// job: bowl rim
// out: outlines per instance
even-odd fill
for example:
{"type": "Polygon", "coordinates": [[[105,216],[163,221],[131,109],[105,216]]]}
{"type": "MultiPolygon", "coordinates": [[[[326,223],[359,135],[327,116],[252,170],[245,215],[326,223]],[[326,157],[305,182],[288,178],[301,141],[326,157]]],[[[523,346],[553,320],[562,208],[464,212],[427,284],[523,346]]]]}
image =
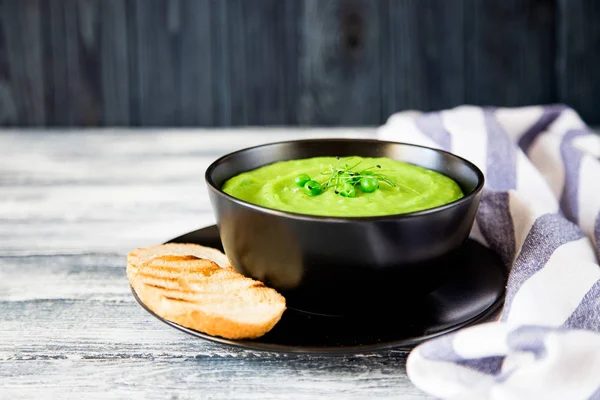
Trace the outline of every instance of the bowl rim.
{"type": "Polygon", "coordinates": [[[431,147],[404,142],[364,138],[312,138],[271,142],[244,148],[228,153],[214,160],[207,168],[205,172],[205,181],[209,189],[215,193],[241,206],[247,207],[258,211],[276,216],[302,220],[309,220],[327,222],[341,222],[380,221],[406,219],[426,216],[432,214],[436,214],[469,202],[482,191],[485,184],[485,177],[482,171],[472,162],[462,157],[448,151],[431,147]],[[275,209],[262,206],[245,201],[230,195],[221,190],[212,179],[212,172],[223,162],[243,152],[270,146],[286,144],[303,143],[318,143],[320,142],[355,142],[400,145],[420,148],[442,153],[459,160],[471,168],[477,176],[478,182],[474,189],[461,198],[442,205],[418,211],[403,213],[372,216],[330,216],[299,213],[275,209]]]}

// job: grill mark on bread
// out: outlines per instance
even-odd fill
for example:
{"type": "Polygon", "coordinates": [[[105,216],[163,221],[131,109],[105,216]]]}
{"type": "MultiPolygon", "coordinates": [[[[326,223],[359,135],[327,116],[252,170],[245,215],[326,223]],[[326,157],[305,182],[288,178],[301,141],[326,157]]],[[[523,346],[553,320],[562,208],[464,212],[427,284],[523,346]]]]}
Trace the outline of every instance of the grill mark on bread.
{"type": "MultiPolygon", "coordinates": [[[[161,296],[178,298],[182,297],[201,298],[204,303],[210,302],[209,298],[228,298],[232,300],[240,297],[240,293],[232,293],[230,294],[219,292],[220,285],[209,286],[206,291],[200,291],[194,288],[182,287],[181,286],[171,287],[163,286],[154,282],[142,282],[143,285],[151,287],[158,290],[161,296]]],[[[265,285],[260,282],[256,285],[248,282],[232,280],[234,286],[238,290],[245,291],[243,290],[261,291],[261,289],[267,289],[265,285]]],[[[199,282],[199,286],[202,286],[203,282],[199,282]]]]}
{"type": "Polygon", "coordinates": [[[196,245],[160,245],[146,248],[130,253],[127,264],[127,272],[131,285],[143,303],[161,317],[192,329],[196,329],[209,334],[232,339],[254,338],[264,335],[278,322],[285,308],[285,299],[278,293],[261,282],[245,276],[237,271],[221,257],[219,252],[213,252],[196,245]],[[220,264],[212,260],[213,254],[220,264]]]}
{"type": "Polygon", "coordinates": [[[220,267],[215,263],[209,260],[196,258],[195,263],[189,262],[192,260],[178,261],[168,261],[160,259],[153,259],[141,264],[138,268],[143,268],[153,270],[176,271],[184,271],[188,273],[205,273],[207,272],[212,273],[217,271],[226,270],[226,269],[220,267]],[[179,263],[185,261],[185,265],[170,265],[166,263],[179,263]],[[192,265],[194,264],[200,264],[198,265],[192,265]]]}
{"type": "MultiPolygon", "coordinates": [[[[143,267],[147,267],[144,269],[151,269],[159,271],[170,272],[178,272],[183,271],[186,269],[179,266],[159,265],[148,264],[141,266],[143,267]]],[[[195,269],[191,270],[188,268],[189,269],[185,271],[187,272],[198,272],[202,270],[204,268],[200,267],[192,267],[195,269]]]]}
{"type": "MultiPolygon", "coordinates": [[[[176,276],[168,277],[170,276],[156,275],[151,273],[143,272],[139,272],[136,276],[153,280],[164,281],[168,282],[179,283],[183,278],[186,274],[179,274],[176,276]]],[[[203,285],[214,283],[212,284],[218,283],[215,281],[211,282],[207,277],[215,274],[207,275],[196,273],[198,275],[202,275],[202,279],[194,279],[193,276],[184,280],[187,285],[194,284],[205,284],[203,285]]],[[[228,276],[222,276],[218,281],[234,280],[235,278],[228,276]]]]}
{"type": "Polygon", "coordinates": [[[172,282],[176,282],[180,279],[177,277],[170,277],[155,275],[143,272],[141,272],[137,275],[144,278],[154,279],[164,281],[172,282]]]}
{"type": "Polygon", "coordinates": [[[202,260],[202,258],[197,257],[193,255],[159,255],[161,256],[157,256],[150,259],[149,262],[158,260],[162,260],[168,262],[190,261],[198,260],[202,260]]]}
{"type": "Polygon", "coordinates": [[[205,281],[216,275],[220,276],[223,274],[219,274],[220,270],[209,271],[205,271],[193,269],[175,269],[171,271],[166,271],[158,269],[145,268],[135,271],[135,274],[141,278],[156,279],[174,282],[184,277],[196,277],[197,282],[201,280],[205,281]]]}
{"type": "Polygon", "coordinates": [[[177,298],[169,296],[162,296],[166,299],[176,302],[192,304],[197,304],[200,302],[196,301],[183,298],[177,298]]]}
{"type": "Polygon", "coordinates": [[[191,297],[200,296],[209,297],[222,296],[224,295],[219,293],[213,292],[204,292],[184,290],[165,287],[159,285],[144,283],[145,287],[146,286],[152,287],[158,290],[163,297],[183,298],[181,297],[173,297],[178,295],[181,296],[186,296],[191,297]]]}
{"type": "Polygon", "coordinates": [[[164,286],[158,285],[156,284],[144,283],[144,285],[155,288],[165,290],[173,290],[164,286]]]}
{"type": "Polygon", "coordinates": [[[172,282],[176,282],[180,280],[183,276],[196,275],[201,275],[203,279],[185,279],[189,283],[206,283],[207,279],[206,278],[215,274],[208,275],[202,274],[198,272],[193,273],[188,275],[189,274],[178,274],[174,276],[170,276],[160,275],[155,274],[146,272],[140,272],[136,275],[143,278],[153,279],[172,282]]]}
{"type": "Polygon", "coordinates": [[[166,276],[162,274],[158,274],[153,270],[149,268],[143,268],[135,274],[143,282],[149,283],[149,281],[165,282],[190,289],[189,285],[198,285],[210,290],[216,291],[220,290],[221,286],[225,284],[229,285],[231,289],[241,289],[252,288],[256,289],[267,288],[262,282],[253,280],[242,276],[235,272],[227,270],[217,267],[217,270],[213,271],[209,274],[195,273],[185,273],[188,271],[182,271],[178,273],[166,276]]]}

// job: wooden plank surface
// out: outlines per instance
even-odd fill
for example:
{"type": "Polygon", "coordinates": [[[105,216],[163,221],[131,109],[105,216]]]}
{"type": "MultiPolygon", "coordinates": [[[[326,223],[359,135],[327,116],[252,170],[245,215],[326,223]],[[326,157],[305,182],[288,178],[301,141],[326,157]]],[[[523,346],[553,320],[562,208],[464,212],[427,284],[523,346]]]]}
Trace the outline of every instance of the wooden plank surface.
{"type": "Polygon", "coordinates": [[[563,102],[574,106],[590,125],[600,123],[598,51],[600,32],[597,22],[600,7],[592,0],[513,0],[498,2],[471,0],[326,0],[176,0],[170,1],[142,0],[0,0],[0,126],[141,126],[380,125],[395,111],[407,109],[435,110],[466,104],[509,106],[563,102]]]}
{"type": "MultiPolygon", "coordinates": [[[[13,94],[13,89],[14,83],[11,84],[11,76],[9,68],[9,59],[6,40],[8,24],[0,22],[0,124],[9,125],[16,125],[18,117],[17,102],[13,94]]],[[[7,4],[0,1],[0,21],[2,21],[8,15],[7,4]]]]}
{"type": "Polygon", "coordinates": [[[158,243],[214,222],[201,174],[211,161],[234,149],[283,139],[317,137],[372,137],[372,130],[325,130],[295,131],[247,129],[235,131],[159,131],[131,132],[122,130],[33,132],[5,131],[0,133],[0,385],[0,398],[46,398],[209,399],[274,399],[292,395],[298,399],[331,398],[421,399],[427,397],[411,384],[405,373],[406,351],[393,351],[348,357],[285,356],[276,354],[248,352],[203,341],[183,334],[154,319],[139,306],[130,294],[125,271],[125,255],[131,248],[158,243]]]}
{"type": "Polygon", "coordinates": [[[179,93],[180,124],[184,126],[213,126],[215,122],[215,112],[213,82],[218,76],[218,68],[212,62],[212,46],[214,34],[211,24],[211,9],[209,0],[199,0],[197,1],[179,1],[179,16],[181,25],[180,42],[181,56],[178,68],[179,79],[181,83],[181,89],[179,93]]]}
{"type": "Polygon", "coordinates": [[[128,12],[125,1],[119,0],[96,0],[91,9],[87,11],[85,23],[81,24],[86,27],[86,37],[92,38],[95,31],[98,38],[94,41],[88,39],[89,43],[94,43],[97,50],[88,52],[88,63],[95,63],[100,70],[101,94],[102,107],[101,120],[97,125],[120,126],[126,126],[131,124],[132,120],[130,93],[131,70],[128,54],[134,51],[130,44],[127,19],[128,12]],[[99,14],[94,17],[94,12],[99,14]]]}
{"type": "Polygon", "coordinates": [[[389,0],[381,7],[381,55],[382,74],[381,78],[382,102],[381,120],[384,120],[394,112],[406,109],[430,110],[447,108],[459,105],[465,101],[464,16],[464,1],[446,1],[442,0],[424,1],[402,0],[404,1],[389,0]]]}
{"type": "Polygon", "coordinates": [[[295,398],[308,398],[318,394],[320,398],[348,398],[359,394],[381,398],[394,398],[399,391],[406,391],[411,387],[404,373],[406,352],[394,351],[365,356],[334,358],[327,357],[293,356],[248,352],[209,343],[182,334],[153,319],[134,302],[128,288],[123,266],[123,255],[118,253],[14,257],[2,257],[2,282],[11,281],[10,287],[5,288],[0,307],[3,316],[0,331],[0,348],[2,396],[28,396],[44,394],[45,399],[53,395],[113,396],[135,398],[254,398],[281,398],[281,394],[293,392],[295,398]]]}
{"type": "Polygon", "coordinates": [[[0,115],[0,124],[32,126],[44,126],[47,121],[47,115],[45,107],[46,81],[49,77],[44,67],[43,57],[41,24],[43,18],[41,2],[37,0],[26,0],[22,1],[0,1],[0,61],[0,115]]]}
{"type": "Polygon", "coordinates": [[[519,106],[554,102],[556,97],[555,50],[555,23],[556,15],[555,2],[551,0],[520,0],[490,1],[464,0],[465,66],[465,103],[498,106],[519,106]]]}
{"type": "MultiPolygon", "coordinates": [[[[73,0],[44,3],[42,7],[43,23],[44,62],[43,67],[48,69],[46,73],[50,78],[47,87],[49,100],[46,106],[48,111],[49,125],[94,126],[101,123],[103,116],[101,68],[99,67],[102,57],[97,46],[96,20],[98,16],[96,4],[92,2],[81,2],[73,0]]],[[[112,58],[112,52],[108,51],[104,56],[112,58]]]]}
{"type": "Polygon", "coordinates": [[[586,121],[600,124],[600,2],[593,0],[582,0],[576,1],[558,0],[558,39],[557,48],[558,94],[559,101],[567,104],[576,109],[586,121]]]}
{"type": "Polygon", "coordinates": [[[173,121],[173,125],[179,125],[180,117],[180,105],[178,101],[178,94],[181,90],[181,83],[178,68],[179,59],[181,54],[179,37],[181,24],[180,4],[178,0],[166,2],[158,0],[134,0],[133,5],[133,14],[129,21],[136,29],[135,43],[136,69],[136,96],[140,125],[145,126],[163,125],[167,121],[173,121]]]}
{"type": "Polygon", "coordinates": [[[220,79],[228,84],[218,90],[229,90],[230,123],[234,125],[282,125],[292,122],[287,118],[294,118],[287,114],[288,106],[293,99],[297,74],[295,66],[297,55],[293,53],[296,45],[296,29],[298,21],[295,11],[299,3],[295,1],[263,0],[249,2],[241,0],[219,3],[219,13],[224,14],[219,21],[223,21],[224,28],[220,27],[225,45],[214,49],[213,54],[224,53],[226,72],[220,79]]]}
{"type": "Polygon", "coordinates": [[[364,0],[339,0],[333,1],[305,0],[302,18],[302,44],[299,63],[301,88],[299,108],[299,120],[302,124],[325,125],[374,125],[380,121],[381,95],[380,50],[379,46],[380,26],[380,2],[364,0]]]}

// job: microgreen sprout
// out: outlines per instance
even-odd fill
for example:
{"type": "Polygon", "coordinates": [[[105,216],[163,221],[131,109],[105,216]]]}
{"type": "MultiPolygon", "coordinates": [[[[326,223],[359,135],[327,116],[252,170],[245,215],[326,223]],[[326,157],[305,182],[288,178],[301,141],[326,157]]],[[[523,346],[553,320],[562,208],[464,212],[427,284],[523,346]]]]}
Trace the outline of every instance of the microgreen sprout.
{"type": "Polygon", "coordinates": [[[299,186],[303,186],[305,193],[310,196],[316,196],[324,192],[329,188],[333,188],[335,194],[345,197],[355,197],[357,188],[360,187],[364,193],[374,193],[379,187],[381,183],[393,187],[400,186],[417,194],[421,193],[404,184],[397,183],[386,175],[380,164],[361,169],[357,167],[363,162],[361,161],[349,166],[347,162],[352,158],[343,163],[338,155],[336,165],[329,164],[325,169],[321,171],[321,175],[328,176],[328,179],[321,184],[306,174],[301,174],[295,177],[295,183],[299,186]]]}

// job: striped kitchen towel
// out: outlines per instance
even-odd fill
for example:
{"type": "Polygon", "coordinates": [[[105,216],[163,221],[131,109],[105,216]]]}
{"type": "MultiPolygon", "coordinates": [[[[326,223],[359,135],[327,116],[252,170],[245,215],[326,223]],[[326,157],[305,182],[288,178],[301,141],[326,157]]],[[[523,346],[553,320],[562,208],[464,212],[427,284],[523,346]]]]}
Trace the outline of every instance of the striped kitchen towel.
{"type": "Polygon", "coordinates": [[[471,236],[501,256],[509,272],[505,304],[498,320],[466,328],[419,345],[411,353],[407,362],[407,374],[416,386],[440,399],[600,399],[600,269],[597,258],[600,252],[600,137],[591,131],[573,110],[561,105],[514,108],[486,108],[463,106],[439,112],[425,113],[410,111],[395,114],[377,131],[380,139],[413,143],[447,150],[474,162],[486,175],[486,184],[471,236]]]}

